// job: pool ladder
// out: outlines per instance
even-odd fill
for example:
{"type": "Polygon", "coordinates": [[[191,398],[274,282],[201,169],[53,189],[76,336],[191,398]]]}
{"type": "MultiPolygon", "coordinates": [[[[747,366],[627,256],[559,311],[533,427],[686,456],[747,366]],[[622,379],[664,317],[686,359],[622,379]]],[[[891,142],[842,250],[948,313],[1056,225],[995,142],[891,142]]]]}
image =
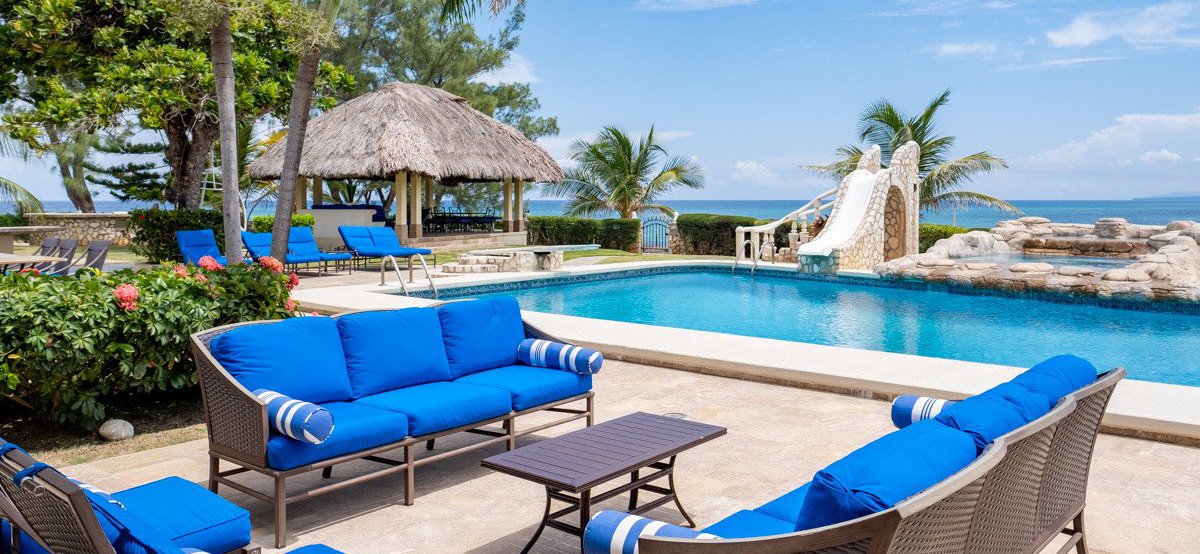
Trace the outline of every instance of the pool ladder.
{"type": "MultiPolygon", "coordinates": [[[[381,262],[380,267],[380,286],[386,286],[386,275],[387,263],[390,263],[393,270],[396,274],[401,286],[402,292],[406,297],[410,295],[395,257],[388,254],[381,262]]],[[[419,259],[421,266],[428,281],[433,294],[434,299],[438,299],[438,291],[425,260],[423,255],[417,254],[414,256],[419,259]]],[[[408,256],[408,261],[409,277],[411,282],[413,269],[412,262],[412,256],[408,256]]]]}
{"type": "MultiPolygon", "coordinates": [[[[744,252],[747,245],[749,245],[752,259],[752,264],[750,270],[750,274],[753,276],[757,267],[759,259],[756,252],[754,241],[751,239],[745,239],[738,248],[738,253],[744,252]]],[[[740,256],[736,256],[732,267],[731,272],[735,275],[740,260],[740,256]]]]}

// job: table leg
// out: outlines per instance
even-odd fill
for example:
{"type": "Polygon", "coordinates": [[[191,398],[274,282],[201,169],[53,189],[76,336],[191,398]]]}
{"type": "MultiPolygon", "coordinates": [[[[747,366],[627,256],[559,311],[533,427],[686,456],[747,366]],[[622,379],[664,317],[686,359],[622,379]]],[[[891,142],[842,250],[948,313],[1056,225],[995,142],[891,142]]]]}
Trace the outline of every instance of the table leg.
{"type": "Polygon", "coordinates": [[[679,498],[675,484],[674,477],[674,469],[676,458],[676,456],[672,456],[669,461],[668,464],[670,471],[667,476],[668,478],[668,487],[677,507],[688,523],[689,527],[694,528],[697,526],[684,508],[679,498]]]}
{"type": "Polygon", "coordinates": [[[584,552],[584,532],[591,516],[591,489],[583,491],[580,495],[579,500],[580,525],[579,526],[580,552],[584,552]]]}
{"type": "MultiPolygon", "coordinates": [[[[630,492],[630,496],[628,506],[628,510],[634,510],[637,506],[638,494],[640,490],[640,487],[634,487],[630,492]]],[[[639,478],[640,470],[635,470],[631,475],[631,483],[636,482],[639,478]]]]}
{"type": "Polygon", "coordinates": [[[551,510],[552,499],[551,494],[551,489],[547,486],[546,491],[547,495],[546,500],[546,505],[543,517],[532,537],[521,551],[521,554],[527,554],[537,541],[547,525],[547,523],[551,510]]]}

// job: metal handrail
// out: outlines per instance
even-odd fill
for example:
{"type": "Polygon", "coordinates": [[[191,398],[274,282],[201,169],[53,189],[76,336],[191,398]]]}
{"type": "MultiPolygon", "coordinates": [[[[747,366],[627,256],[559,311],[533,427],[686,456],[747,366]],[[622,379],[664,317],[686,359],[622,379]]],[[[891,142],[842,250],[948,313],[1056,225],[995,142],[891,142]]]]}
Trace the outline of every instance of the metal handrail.
{"type": "Polygon", "coordinates": [[[738,248],[737,256],[735,257],[731,272],[731,273],[735,274],[738,267],[738,264],[741,258],[741,254],[744,250],[745,246],[749,244],[751,248],[751,256],[754,258],[752,264],[750,272],[753,277],[757,266],[758,256],[756,255],[754,241],[750,239],[746,239],[738,248]]]}
{"type": "MultiPolygon", "coordinates": [[[[390,254],[382,259],[380,267],[380,286],[386,286],[386,266],[389,261],[401,285],[402,293],[408,297],[410,294],[405,284],[403,276],[399,269],[396,258],[390,254]]],[[[419,254],[413,255],[419,259],[422,268],[428,281],[433,294],[434,299],[438,298],[438,291],[423,255],[419,254]]],[[[411,269],[411,255],[409,258],[409,266],[411,269]]]]}

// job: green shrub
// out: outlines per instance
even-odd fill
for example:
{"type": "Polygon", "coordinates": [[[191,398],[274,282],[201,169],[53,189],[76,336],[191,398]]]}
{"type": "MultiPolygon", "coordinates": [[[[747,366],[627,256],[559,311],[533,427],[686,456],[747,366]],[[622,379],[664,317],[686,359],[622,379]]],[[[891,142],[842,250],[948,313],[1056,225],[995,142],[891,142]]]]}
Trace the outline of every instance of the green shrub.
{"type": "Polygon", "coordinates": [[[175,231],[209,229],[214,231],[218,245],[223,245],[223,221],[222,212],[204,209],[188,210],[172,210],[147,209],[130,211],[129,228],[132,234],[131,247],[132,251],[155,262],[182,261],[175,235],[175,231]]]}
{"type": "Polygon", "coordinates": [[[605,219],[600,221],[598,236],[594,242],[600,244],[602,248],[622,250],[630,252],[640,252],[639,240],[642,221],[635,218],[621,218],[619,219],[605,219]]]}
{"type": "Polygon", "coordinates": [[[756,220],[752,217],[709,214],[681,214],[677,221],[678,230],[683,249],[683,254],[696,255],[720,255],[733,256],[736,250],[734,235],[736,228],[740,226],[747,227],[755,225],[756,220]]]}
{"type": "Polygon", "coordinates": [[[529,239],[531,244],[540,245],[585,244],[597,243],[600,233],[601,225],[599,220],[584,218],[561,216],[530,216],[529,221],[529,239]]]}
{"type": "Polygon", "coordinates": [[[0,213],[0,227],[20,226],[24,226],[28,225],[28,221],[23,214],[15,213],[0,213]]]}
{"type": "Polygon", "coordinates": [[[956,226],[926,223],[919,224],[919,252],[925,252],[939,240],[953,235],[970,231],[971,229],[956,226]]]}
{"type": "MultiPolygon", "coordinates": [[[[271,232],[275,217],[274,215],[258,215],[250,219],[249,226],[249,230],[256,233],[267,232],[271,232]]],[[[314,227],[316,222],[315,216],[311,214],[292,214],[291,221],[293,227],[314,227]]]]}
{"type": "Polygon", "coordinates": [[[138,271],[126,270],[109,273],[85,271],[71,278],[15,274],[0,277],[0,393],[32,406],[38,418],[92,428],[105,419],[105,403],[121,398],[154,395],[195,385],[195,369],[188,347],[190,334],[213,326],[242,321],[277,318],[290,316],[288,275],[273,273],[259,265],[239,266],[218,270],[166,266],[138,271]],[[136,303],[122,303],[122,298],[130,289],[136,286],[136,303]]]}

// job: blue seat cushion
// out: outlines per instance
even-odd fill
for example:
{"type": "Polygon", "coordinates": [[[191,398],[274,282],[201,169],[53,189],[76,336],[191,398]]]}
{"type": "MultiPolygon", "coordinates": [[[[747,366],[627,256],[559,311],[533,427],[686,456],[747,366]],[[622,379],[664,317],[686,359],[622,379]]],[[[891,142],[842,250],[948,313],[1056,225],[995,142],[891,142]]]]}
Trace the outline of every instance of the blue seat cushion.
{"type": "Polygon", "coordinates": [[[978,453],[971,435],[932,420],[924,420],[881,437],[817,472],[804,499],[795,530],[800,531],[838,523],[886,510],[898,503],[952,475],[972,462],[978,453]]]}
{"type": "Polygon", "coordinates": [[[288,253],[285,258],[287,264],[315,263],[323,260],[319,254],[300,254],[288,253]]]}
{"type": "Polygon", "coordinates": [[[251,540],[251,525],[249,512],[201,486],[177,477],[169,477],[116,493],[112,496],[124,505],[127,510],[150,522],[180,548],[191,548],[214,553],[231,551],[247,545],[251,540]]]}
{"type": "Polygon", "coordinates": [[[254,233],[256,232],[242,231],[241,235],[244,248],[248,251],[252,258],[256,260],[259,258],[270,255],[271,244],[272,238],[270,233],[264,232],[254,233]]]}
{"type": "Polygon", "coordinates": [[[306,402],[319,403],[350,400],[352,392],[341,341],[336,323],[329,317],[298,317],[277,322],[237,327],[215,338],[211,343],[210,350],[217,361],[236,379],[249,390],[266,389],[306,402]]]}
{"type": "Polygon", "coordinates": [[[770,516],[774,518],[794,523],[798,521],[804,498],[808,491],[810,484],[807,483],[755,509],[754,511],[770,516]]]}
{"type": "Polygon", "coordinates": [[[1014,378],[1011,382],[1019,384],[1032,391],[1043,394],[1055,403],[1063,397],[1095,381],[1097,374],[1096,368],[1089,362],[1081,358],[1070,355],[1059,355],[1046,360],[1038,364],[1014,378]]]}
{"type": "Polygon", "coordinates": [[[511,411],[511,399],[507,392],[494,388],[461,383],[433,382],[381,393],[359,399],[355,403],[403,414],[407,416],[411,436],[421,436],[459,427],[504,415],[511,411]]]}
{"type": "Polygon", "coordinates": [[[519,304],[512,296],[489,299],[453,302],[440,306],[438,310],[451,373],[455,378],[477,372],[516,364],[518,347],[525,337],[519,304]]]}
{"type": "Polygon", "coordinates": [[[980,396],[995,396],[1005,400],[1014,406],[1026,422],[1032,421],[1048,413],[1053,407],[1055,403],[1043,394],[1031,391],[1022,385],[1007,381],[980,394],[980,396]]]}
{"type": "Polygon", "coordinates": [[[346,359],[346,363],[354,398],[359,398],[404,387],[436,381],[450,381],[451,377],[438,316],[434,308],[412,308],[392,311],[370,311],[340,316],[336,321],[346,359]]]}
{"type": "Polygon", "coordinates": [[[455,382],[491,387],[503,390],[512,396],[512,408],[519,411],[584,393],[591,389],[592,381],[591,375],[582,375],[569,371],[542,368],[523,365],[513,365],[484,371],[457,378],[455,382]]]}
{"type": "Polygon", "coordinates": [[[418,249],[402,247],[370,246],[368,247],[356,248],[356,252],[361,255],[379,257],[387,256],[402,257],[406,257],[420,255],[430,255],[432,251],[425,249],[418,249]]]}
{"type": "Polygon", "coordinates": [[[730,539],[759,537],[791,533],[795,530],[795,523],[784,521],[756,511],[741,510],[704,529],[703,531],[720,537],[730,539]]]}
{"type": "Polygon", "coordinates": [[[350,260],[354,257],[351,253],[341,252],[332,253],[320,252],[320,258],[324,261],[343,261],[350,260]]]}
{"type": "Polygon", "coordinates": [[[1017,407],[999,395],[988,395],[980,394],[963,400],[945,409],[935,417],[936,421],[948,427],[964,432],[971,436],[978,453],[997,438],[1028,423],[1017,407]]]}
{"type": "Polygon", "coordinates": [[[322,544],[313,544],[289,551],[288,554],[343,554],[342,552],[322,544]]]}
{"type": "Polygon", "coordinates": [[[284,435],[273,434],[268,441],[268,463],[274,469],[285,470],[384,445],[402,440],[409,434],[408,418],[402,414],[357,403],[341,402],[331,402],[320,405],[333,415],[335,426],[334,430],[327,440],[320,444],[312,444],[292,439],[284,435]]]}

